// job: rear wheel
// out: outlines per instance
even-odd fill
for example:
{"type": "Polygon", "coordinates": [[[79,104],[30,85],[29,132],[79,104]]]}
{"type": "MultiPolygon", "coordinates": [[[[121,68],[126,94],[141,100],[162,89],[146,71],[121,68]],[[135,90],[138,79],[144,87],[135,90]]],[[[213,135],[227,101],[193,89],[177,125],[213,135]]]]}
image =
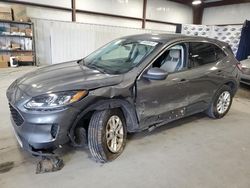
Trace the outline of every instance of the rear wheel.
{"type": "Polygon", "coordinates": [[[110,110],[97,111],[94,113],[90,121],[88,132],[88,143],[90,151],[92,155],[97,161],[102,162],[107,162],[113,160],[119,156],[123,151],[126,144],[127,131],[124,117],[122,111],[118,109],[108,109],[110,110]]]}
{"type": "Polygon", "coordinates": [[[233,95],[232,90],[229,86],[225,85],[215,94],[215,95],[211,104],[209,108],[206,113],[207,113],[208,116],[212,118],[217,119],[224,117],[228,112],[230,109],[232,103],[233,97],[232,99],[233,95]]]}

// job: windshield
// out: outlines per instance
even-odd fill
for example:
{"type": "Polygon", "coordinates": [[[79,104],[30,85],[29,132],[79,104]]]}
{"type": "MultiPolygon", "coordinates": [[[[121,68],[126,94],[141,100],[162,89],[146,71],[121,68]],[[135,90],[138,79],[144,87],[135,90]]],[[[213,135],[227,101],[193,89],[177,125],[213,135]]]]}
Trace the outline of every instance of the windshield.
{"type": "Polygon", "coordinates": [[[136,66],[149,54],[155,49],[158,44],[157,42],[147,41],[138,41],[126,39],[120,39],[112,42],[99,49],[88,56],[84,59],[83,58],[84,64],[84,65],[90,68],[96,69],[102,72],[104,72],[110,74],[120,74],[125,73],[132,69],[132,68],[136,66]]]}

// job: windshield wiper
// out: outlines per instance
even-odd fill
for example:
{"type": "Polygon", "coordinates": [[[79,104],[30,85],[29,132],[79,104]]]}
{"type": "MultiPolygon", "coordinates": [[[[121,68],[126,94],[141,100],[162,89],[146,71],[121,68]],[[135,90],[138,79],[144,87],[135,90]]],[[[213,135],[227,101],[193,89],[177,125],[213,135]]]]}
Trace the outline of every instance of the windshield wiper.
{"type": "Polygon", "coordinates": [[[84,58],[77,60],[77,63],[80,64],[80,63],[83,64],[84,62],[84,58]]]}

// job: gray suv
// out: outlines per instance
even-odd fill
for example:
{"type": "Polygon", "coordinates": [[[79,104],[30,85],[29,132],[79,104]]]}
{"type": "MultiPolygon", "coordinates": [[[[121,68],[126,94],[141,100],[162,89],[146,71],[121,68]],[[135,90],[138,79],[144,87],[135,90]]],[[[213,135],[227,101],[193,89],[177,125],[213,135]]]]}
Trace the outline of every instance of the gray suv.
{"type": "Polygon", "coordinates": [[[74,146],[83,146],[87,143],[93,157],[98,161],[103,162],[111,161],[120,155],[125,148],[127,133],[136,132],[154,128],[196,113],[205,112],[210,118],[222,118],[229,110],[238,87],[240,78],[239,63],[235,58],[229,46],[225,43],[212,39],[170,34],[143,34],[120,38],[111,42],[97,50],[85,58],[78,61],[48,66],[27,74],[13,82],[7,90],[7,96],[11,113],[11,119],[18,142],[23,148],[36,155],[46,155],[69,142],[74,146]]]}

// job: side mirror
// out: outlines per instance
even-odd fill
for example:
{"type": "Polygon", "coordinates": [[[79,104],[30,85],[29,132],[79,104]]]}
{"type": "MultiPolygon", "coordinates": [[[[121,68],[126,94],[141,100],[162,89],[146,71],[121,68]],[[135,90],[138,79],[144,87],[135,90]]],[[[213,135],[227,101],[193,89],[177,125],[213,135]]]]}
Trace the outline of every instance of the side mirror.
{"type": "Polygon", "coordinates": [[[168,73],[161,69],[156,67],[152,68],[151,68],[142,76],[145,78],[152,80],[165,80],[167,78],[168,74],[168,73]]]}

